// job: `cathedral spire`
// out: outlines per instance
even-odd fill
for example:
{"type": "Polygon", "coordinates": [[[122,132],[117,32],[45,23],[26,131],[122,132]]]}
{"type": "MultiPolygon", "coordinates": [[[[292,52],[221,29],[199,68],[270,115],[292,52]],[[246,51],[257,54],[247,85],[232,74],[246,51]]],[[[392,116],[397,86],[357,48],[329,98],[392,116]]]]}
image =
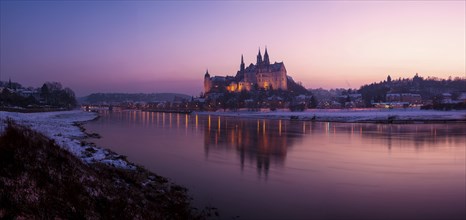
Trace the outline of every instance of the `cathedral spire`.
{"type": "Polygon", "coordinates": [[[259,51],[257,57],[257,65],[260,65],[262,62],[262,56],[260,51],[260,47],[259,46],[259,51]]]}
{"type": "Polygon", "coordinates": [[[269,56],[267,51],[267,47],[265,47],[264,59],[264,63],[267,65],[271,64],[270,63],[269,56]]]}
{"type": "Polygon", "coordinates": [[[244,71],[245,67],[243,56],[242,54],[241,56],[241,62],[240,67],[240,71],[244,71]]]}

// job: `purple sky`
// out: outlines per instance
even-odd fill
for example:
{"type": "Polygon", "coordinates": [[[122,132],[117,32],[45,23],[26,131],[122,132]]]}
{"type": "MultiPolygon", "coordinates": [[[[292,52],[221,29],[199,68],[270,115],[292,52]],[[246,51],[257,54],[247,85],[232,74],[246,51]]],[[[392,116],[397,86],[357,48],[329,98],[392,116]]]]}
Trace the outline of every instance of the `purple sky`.
{"type": "Polygon", "coordinates": [[[393,2],[337,1],[283,2],[279,1],[261,2],[225,2],[207,1],[203,2],[103,1],[43,1],[0,1],[0,61],[1,81],[10,78],[27,86],[39,86],[46,81],[60,81],[64,86],[71,87],[79,97],[94,92],[179,92],[197,96],[202,90],[203,75],[207,67],[212,75],[234,75],[238,69],[242,53],[247,64],[254,62],[259,46],[262,50],[267,46],[271,61],[284,61],[289,75],[309,88],[330,87],[358,88],[364,84],[382,80],[389,74],[393,78],[414,76],[417,71],[421,76],[452,77],[465,77],[466,6],[464,1],[397,1],[393,2]]]}

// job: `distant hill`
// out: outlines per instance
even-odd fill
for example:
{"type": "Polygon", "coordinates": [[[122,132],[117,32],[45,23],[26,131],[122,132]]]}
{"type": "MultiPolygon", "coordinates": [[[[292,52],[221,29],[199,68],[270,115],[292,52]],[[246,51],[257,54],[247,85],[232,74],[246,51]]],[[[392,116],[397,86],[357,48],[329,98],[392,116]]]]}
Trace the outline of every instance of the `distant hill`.
{"type": "Polygon", "coordinates": [[[172,102],[175,98],[180,99],[191,99],[191,96],[185,94],[173,93],[148,93],[150,94],[142,93],[93,93],[88,96],[82,97],[77,100],[82,104],[111,104],[129,102],[160,102],[164,101],[168,102],[172,102]]]}
{"type": "Polygon", "coordinates": [[[386,80],[377,83],[373,83],[368,85],[364,85],[358,90],[367,106],[372,106],[373,102],[386,102],[386,95],[390,93],[412,93],[419,94],[423,100],[430,100],[434,102],[439,102],[442,98],[442,94],[449,93],[452,99],[456,100],[462,93],[466,92],[466,78],[456,77],[457,78],[442,79],[435,77],[429,77],[425,78],[421,77],[416,74],[413,78],[395,79],[393,81],[389,75],[386,80]]]}

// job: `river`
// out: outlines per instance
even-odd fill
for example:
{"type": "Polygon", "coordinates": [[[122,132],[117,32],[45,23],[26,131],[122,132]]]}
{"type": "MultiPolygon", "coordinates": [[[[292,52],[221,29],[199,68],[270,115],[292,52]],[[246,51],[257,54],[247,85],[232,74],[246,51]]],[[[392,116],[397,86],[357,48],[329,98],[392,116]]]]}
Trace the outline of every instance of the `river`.
{"type": "Polygon", "coordinates": [[[247,119],[202,115],[131,111],[113,112],[103,111],[100,118],[85,125],[87,131],[99,133],[103,138],[91,140],[97,145],[127,156],[129,160],[188,188],[197,207],[211,206],[218,207],[221,219],[463,219],[466,215],[466,124],[381,124],[335,123],[281,120],[247,119]]]}

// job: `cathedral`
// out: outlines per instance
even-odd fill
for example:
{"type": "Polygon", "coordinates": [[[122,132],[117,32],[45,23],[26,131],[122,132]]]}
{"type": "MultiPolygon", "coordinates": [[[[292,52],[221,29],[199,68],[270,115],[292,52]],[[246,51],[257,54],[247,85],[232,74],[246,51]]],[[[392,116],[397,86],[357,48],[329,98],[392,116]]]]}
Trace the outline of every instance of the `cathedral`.
{"type": "Polygon", "coordinates": [[[246,67],[242,55],[241,60],[240,67],[235,76],[228,76],[224,77],[220,76],[215,76],[211,77],[207,70],[204,77],[204,93],[229,91],[232,92],[249,91],[255,88],[269,90],[287,90],[287,72],[283,63],[284,62],[276,62],[271,65],[269,57],[266,47],[263,59],[259,48],[256,64],[251,63],[250,65],[246,67]]]}

